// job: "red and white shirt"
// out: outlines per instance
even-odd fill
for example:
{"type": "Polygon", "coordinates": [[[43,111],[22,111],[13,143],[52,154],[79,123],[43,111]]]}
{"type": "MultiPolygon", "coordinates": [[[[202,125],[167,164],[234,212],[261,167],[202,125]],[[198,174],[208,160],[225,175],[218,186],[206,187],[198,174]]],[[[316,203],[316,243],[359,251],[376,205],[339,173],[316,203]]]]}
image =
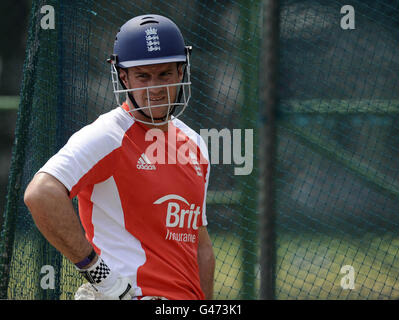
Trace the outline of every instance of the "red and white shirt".
{"type": "Polygon", "coordinates": [[[131,279],[137,296],[161,296],[171,299],[204,299],[204,294],[200,287],[199,272],[197,259],[198,227],[207,225],[206,212],[206,195],[210,168],[207,148],[202,138],[184,123],[176,118],[169,122],[169,130],[162,135],[159,129],[150,129],[134,119],[122,106],[98,117],[96,121],[73,134],[65,146],[38,171],[48,173],[58,179],[69,190],[71,199],[77,196],[79,201],[79,214],[87,238],[110,268],[131,279]]]}

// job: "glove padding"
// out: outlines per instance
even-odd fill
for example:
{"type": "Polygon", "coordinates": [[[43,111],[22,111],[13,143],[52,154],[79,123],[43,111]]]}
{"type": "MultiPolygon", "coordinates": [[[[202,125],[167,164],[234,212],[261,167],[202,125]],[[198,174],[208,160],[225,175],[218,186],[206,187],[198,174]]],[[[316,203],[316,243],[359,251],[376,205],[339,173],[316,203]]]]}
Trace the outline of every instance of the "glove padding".
{"type": "Polygon", "coordinates": [[[134,291],[129,279],[120,275],[116,272],[112,271],[99,256],[97,262],[87,269],[78,269],[81,274],[89,281],[89,283],[82,285],[75,294],[75,300],[131,300],[134,296],[134,291]]]}
{"type": "Polygon", "coordinates": [[[94,287],[89,283],[85,283],[79,287],[74,296],[75,301],[76,300],[105,300],[103,294],[94,289],[94,287]]]}

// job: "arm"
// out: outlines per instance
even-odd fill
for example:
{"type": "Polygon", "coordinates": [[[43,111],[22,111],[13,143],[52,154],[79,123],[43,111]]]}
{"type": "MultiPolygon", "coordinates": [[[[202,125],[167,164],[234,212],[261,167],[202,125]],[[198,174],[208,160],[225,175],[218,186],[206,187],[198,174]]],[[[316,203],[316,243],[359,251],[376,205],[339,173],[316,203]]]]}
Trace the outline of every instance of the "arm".
{"type": "MultiPolygon", "coordinates": [[[[64,185],[52,176],[46,173],[38,173],[29,184],[25,192],[24,200],[31,213],[36,225],[45,238],[58,250],[73,263],[80,262],[91,253],[92,247],[88,240],[86,239],[68,192],[64,185]]],[[[121,276],[109,269],[102,259],[96,256],[94,260],[84,267],[84,275],[95,288],[95,290],[98,295],[97,299],[124,299],[131,300],[134,293],[129,279],[121,276]],[[108,269],[108,273],[103,272],[108,269]]],[[[84,287],[82,292],[79,287],[74,299],[92,299],[90,295],[86,295],[84,287]]]]}
{"type": "Polygon", "coordinates": [[[82,260],[90,254],[92,247],[85,237],[78,217],[75,211],[71,200],[68,195],[68,191],[62,183],[52,176],[46,173],[38,173],[29,184],[25,192],[24,201],[31,213],[35,223],[42,234],[53,246],[69,259],[72,263],[76,263],[82,260]]]}
{"type": "Polygon", "coordinates": [[[200,281],[201,287],[205,295],[205,299],[210,300],[213,298],[214,271],[215,267],[215,259],[214,255],[211,241],[208,233],[206,227],[199,227],[199,231],[198,236],[199,236],[198,249],[198,261],[200,281]]]}

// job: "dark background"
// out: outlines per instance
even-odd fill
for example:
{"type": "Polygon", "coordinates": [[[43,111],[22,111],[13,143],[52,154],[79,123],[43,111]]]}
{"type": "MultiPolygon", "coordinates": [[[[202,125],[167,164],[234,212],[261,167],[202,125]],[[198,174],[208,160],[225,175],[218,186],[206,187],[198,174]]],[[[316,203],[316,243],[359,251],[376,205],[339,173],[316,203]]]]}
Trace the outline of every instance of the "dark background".
{"type": "MultiPolygon", "coordinates": [[[[25,51],[27,30],[29,13],[31,6],[31,0],[1,0],[0,6],[0,96],[18,96],[20,92],[25,51]]],[[[8,178],[15,127],[17,114],[17,110],[13,104],[0,109],[0,210],[3,214],[6,198],[7,182],[8,178]]],[[[0,223],[2,220],[2,214],[0,214],[0,223]]]]}

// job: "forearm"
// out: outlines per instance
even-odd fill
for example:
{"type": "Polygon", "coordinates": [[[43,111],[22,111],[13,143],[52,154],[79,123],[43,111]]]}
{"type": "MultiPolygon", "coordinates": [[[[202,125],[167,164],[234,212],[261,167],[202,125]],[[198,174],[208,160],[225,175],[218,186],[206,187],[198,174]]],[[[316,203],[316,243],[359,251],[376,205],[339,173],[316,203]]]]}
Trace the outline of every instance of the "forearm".
{"type": "Polygon", "coordinates": [[[200,279],[201,287],[205,295],[205,299],[208,300],[214,299],[213,298],[214,272],[215,266],[215,261],[213,256],[214,255],[209,252],[205,253],[206,252],[199,252],[200,256],[199,257],[199,267],[200,279]]]}
{"type": "Polygon", "coordinates": [[[75,211],[71,200],[69,199],[67,190],[59,181],[47,174],[43,173],[38,173],[34,178],[26,189],[24,200],[31,213],[35,223],[42,234],[51,244],[72,262],[76,263],[82,260],[90,254],[92,247],[85,237],[77,215],[75,211]]]}
{"type": "Polygon", "coordinates": [[[205,228],[201,227],[199,236],[198,257],[198,261],[200,281],[201,287],[205,295],[205,299],[209,300],[213,299],[214,274],[215,266],[215,259],[214,255],[211,241],[207,232],[205,228]]]}

